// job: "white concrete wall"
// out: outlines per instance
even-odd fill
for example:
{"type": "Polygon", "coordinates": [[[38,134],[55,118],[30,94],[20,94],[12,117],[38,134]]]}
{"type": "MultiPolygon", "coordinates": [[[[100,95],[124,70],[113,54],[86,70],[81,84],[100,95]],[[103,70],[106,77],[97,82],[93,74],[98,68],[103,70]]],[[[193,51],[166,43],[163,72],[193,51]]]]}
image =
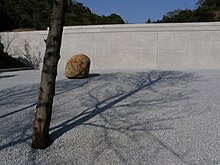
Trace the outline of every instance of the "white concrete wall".
{"type": "Polygon", "coordinates": [[[33,50],[39,50],[39,32],[37,31],[31,31],[27,32],[6,32],[0,33],[0,41],[4,46],[4,51],[5,51],[14,56],[19,56],[26,53],[25,50],[25,44],[27,44],[27,42],[32,49],[33,50]]]}
{"type": "MultiPolygon", "coordinates": [[[[43,58],[43,54],[40,48],[40,44],[38,43],[42,42],[40,37],[41,32],[39,31],[30,31],[26,32],[6,32],[0,33],[0,41],[4,46],[4,51],[16,58],[21,57],[26,58],[24,57],[31,56],[32,58],[32,60],[38,59],[42,59],[43,58]]],[[[33,63],[35,62],[34,60],[33,63]]]]}
{"type": "MultiPolygon", "coordinates": [[[[65,65],[69,58],[74,55],[79,53],[83,53],[89,56],[92,62],[91,68],[94,70],[116,69],[220,69],[220,22],[216,22],[214,23],[197,23],[175,24],[151,24],[135,25],[137,24],[129,25],[108,25],[86,26],[64,27],[61,55],[61,59],[59,63],[59,69],[64,71],[65,65]]],[[[19,37],[34,42],[36,51],[43,55],[45,50],[45,44],[43,40],[47,37],[47,31],[40,31],[42,32],[19,33],[19,37]]],[[[23,46],[19,46],[20,49],[23,46]]]]}

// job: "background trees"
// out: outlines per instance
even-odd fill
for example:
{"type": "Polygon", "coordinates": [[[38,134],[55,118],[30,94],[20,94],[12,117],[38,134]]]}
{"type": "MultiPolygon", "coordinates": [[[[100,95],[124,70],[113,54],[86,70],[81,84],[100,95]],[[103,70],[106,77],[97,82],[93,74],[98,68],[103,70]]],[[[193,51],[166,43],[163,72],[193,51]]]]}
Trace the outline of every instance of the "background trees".
{"type": "Polygon", "coordinates": [[[65,24],[63,24],[68,26],[79,25],[89,25],[108,24],[123,24],[125,23],[123,19],[118,15],[116,14],[112,14],[108,16],[100,16],[91,12],[91,10],[87,7],[86,7],[81,3],[69,1],[67,8],[67,12],[65,18],[65,24]]]}
{"type": "Polygon", "coordinates": [[[220,21],[220,0],[198,0],[198,2],[196,4],[197,8],[194,10],[188,10],[190,9],[182,10],[176,10],[169,12],[165,15],[163,17],[161,20],[155,21],[158,23],[168,23],[187,22],[207,22],[216,21],[220,21]]]}
{"type": "MultiPolygon", "coordinates": [[[[0,31],[9,31],[15,29],[22,29],[45,30],[49,26],[50,12],[52,9],[53,0],[1,0],[0,5],[0,19],[1,17],[0,31]]],[[[181,10],[179,9],[171,11],[164,15],[162,19],[154,22],[158,23],[162,23],[189,22],[199,22],[220,21],[220,0],[197,0],[196,6],[196,10],[185,9],[187,10],[181,10]]],[[[123,24],[126,22],[118,15],[113,13],[108,16],[100,16],[94,13],[87,7],[86,7],[81,3],[79,3],[75,0],[67,0],[67,8],[64,26],[87,25],[110,24],[123,24]]],[[[146,22],[151,23],[151,18],[146,22]]]]}
{"type": "MultiPolygon", "coordinates": [[[[0,16],[1,18],[0,31],[9,31],[15,29],[23,29],[44,30],[49,26],[49,22],[51,14],[50,11],[52,10],[53,0],[1,0],[0,7],[0,16]]],[[[74,26],[75,25],[83,25],[106,24],[124,24],[124,20],[117,14],[113,14],[109,16],[100,16],[96,14],[92,13],[90,9],[82,4],[72,0],[67,0],[67,8],[64,25],[74,26]]]]}

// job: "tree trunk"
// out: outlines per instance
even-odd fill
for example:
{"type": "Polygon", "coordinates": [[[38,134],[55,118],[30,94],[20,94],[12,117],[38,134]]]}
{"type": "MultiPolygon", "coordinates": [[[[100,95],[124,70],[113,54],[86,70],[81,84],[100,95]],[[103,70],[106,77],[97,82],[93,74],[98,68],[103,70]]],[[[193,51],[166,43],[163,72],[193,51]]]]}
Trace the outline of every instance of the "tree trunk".
{"type": "Polygon", "coordinates": [[[33,125],[32,144],[32,148],[39,149],[43,149],[49,146],[52,142],[52,141],[49,135],[49,130],[51,118],[53,102],[53,98],[55,93],[55,84],[57,73],[57,68],[58,62],[60,58],[60,51],[62,36],[64,19],[65,9],[65,0],[55,0],[52,14],[49,32],[46,42],[46,49],[44,57],[42,73],[41,74],[41,81],[39,91],[35,117],[33,125]]]}

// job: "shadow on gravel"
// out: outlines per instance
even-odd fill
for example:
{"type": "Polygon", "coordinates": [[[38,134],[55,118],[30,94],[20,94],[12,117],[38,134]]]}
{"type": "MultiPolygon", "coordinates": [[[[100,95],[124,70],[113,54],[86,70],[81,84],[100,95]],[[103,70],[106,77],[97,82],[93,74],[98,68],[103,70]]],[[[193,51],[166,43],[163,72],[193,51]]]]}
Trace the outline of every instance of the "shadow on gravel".
{"type": "MultiPolygon", "coordinates": [[[[193,116],[204,112],[196,112],[192,109],[193,103],[187,102],[183,109],[176,109],[177,106],[186,100],[190,100],[195,90],[187,90],[186,87],[189,83],[199,81],[199,77],[191,73],[176,72],[170,71],[153,71],[151,72],[144,72],[129,74],[122,73],[110,74],[106,74],[83,85],[83,92],[77,94],[79,99],[82,100],[80,105],[85,105],[85,110],[79,113],[72,118],[64,121],[51,128],[51,136],[54,141],[77,126],[82,125],[99,128],[103,130],[103,136],[100,136],[96,139],[100,142],[98,146],[106,146],[106,148],[99,148],[96,153],[97,157],[107,149],[111,148],[124,164],[128,163],[128,158],[123,156],[121,151],[124,147],[124,152],[126,152],[126,143],[123,147],[123,141],[119,142],[116,140],[112,141],[112,136],[109,132],[113,131],[129,138],[137,136],[144,133],[150,140],[167,150],[183,162],[187,164],[187,161],[183,159],[183,157],[152,134],[153,131],[166,130],[171,130],[175,128],[164,123],[193,116]],[[151,116],[147,114],[152,112],[158,114],[151,116]],[[96,121],[89,122],[91,118],[96,121]],[[97,117],[97,120],[92,118],[97,117]]],[[[74,109],[74,101],[71,103],[73,104],[71,109],[74,109]]],[[[95,159],[93,163],[95,164],[95,159]]]]}
{"type": "MultiPolygon", "coordinates": [[[[56,95],[54,99],[54,104],[53,117],[56,124],[51,126],[51,136],[54,140],[58,140],[61,136],[70,131],[77,126],[95,127],[102,130],[102,134],[97,137],[97,145],[94,153],[97,157],[109,148],[118,156],[120,160],[126,164],[132,156],[127,157],[122,153],[128,150],[121,137],[128,139],[133,143],[137,143],[143,137],[152,144],[157,144],[159,147],[168,151],[183,162],[187,163],[183,156],[175,151],[153,135],[153,131],[171,130],[175,127],[167,123],[200,114],[204,112],[194,111],[192,102],[190,101],[196,91],[187,89],[188,84],[202,80],[198,76],[192,73],[188,73],[172,71],[153,71],[151,72],[125,73],[112,73],[99,75],[99,74],[90,75],[88,79],[66,80],[58,81],[56,87],[56,95]],[[116,134],[120,136],[116,138],[112,138],[116,134]],[[76,102],[80,108],[76,108],[76,102]],[[65,112],[67,109],[72,111],[65,112]],[[182,108],[176,108],[181,105],[182,108]]],[[[1,143],[0,150],[23,143],[27,143],[31,138],[31,129],[34,117],[38,84],[28,86],[19,86],[12,89],[6,89],[0,92],[0,105],[5,108],[1,112],[0,117],[2,121],[0,143],[1,143]],[[14,107],[20,107],[15,110],[14,107]]],[[[147,146],[140,145],[141,148],[135,148],[138,150],[145,150],[147,146]]],[[[152,146],[151,151],[156,155],[155,147],[152,146]]],[[[95,165],[96,161],[94,158],[93,162],[95,165]]]]}
{"type": "MultiPolygon", "coordinates": [[[[5,89],[0,91],[0,118],[4,124],[2,125],[7,125],[7,127],[1,129],[0,134],[1,134],[0,139],[0,144],[5,139],[10,138],[9,142],[0,146],[0,150],[25,142],[31,139],[31,130],[34,118],[35,110],[36,103],[39,84],[35,84],[26,86],[24,85],[15,86],[11,88],[5,89]],[[15,127],[14,121],[19,126],[15,127]]],[[[83,86],[99,76],[101,74],[91,74],[88,79],[68,80],[66,79],[57,81],[55,99],[59,97],[65,95],[65,93],[73,91],[83,86]]]]}
{"type": "MultiPolygon", "coordinates": [[[[111,108],[118,103],[119,103],[124,100],[125,100],[129,97],[142,90],[145,88],[149,87],[152,85],[153,85],[162,79],[163,75],[159,75],[155,80],[151,80],[151,72],[143,81],[136,84],[135,84],[137,87],[130,91],[125,93],[124,91],[122,94],[122,91],[117,91],[117,94],[113,96],[111,96],[104,100],[100,101],[92,95],[90,91],[88,93],[91,98],[91,102],[95,103],[94,106],[87,109],[78,115],[71,119],[66,121],[55,127],[51,129],[51,130],[59,128],[59,129],[55,131],[51,134],[51,138],[56,139],[73,128],[78,125],[80,125],[99,114],[111,108]],[[98,102],[94,102],[95,99],[98,102]],[[107,102],[110,101],[109,103],[107,102]],[[108,104],[103,104],[106,103],[108,104]]],[[[108,76],[106,80],[105,77],[101,80],[108,81],[109,77],[108,76]]],[[[122,84],[127,82],[121,82],[122,84]]],[[[100,89],[95,89],[98,90],[100,89]]]]}
{"type": "MultiPolygon", "coordinates": [[[[8,116],[13,115],[17,113],[22,111],[27,110],[30,108],[34,108],[37,104],[36,102],[39,84],[33,84],[35,85],[25,86],[16,86],[12,88],[6,89],[1,91],[0,98],[0,106],[8,105],[10,106],[17,107],[24,104],[26,105],[28,105],[21,108],[14,110],[14,109],[0,116],[0,119],[8,116]]],[[[68,79],[57,81],[56,89],[56,93],[55,96],[57,96],[78,88],[81,87],[90,81],[91,78],[94,78],[100,76],[100,74],[90,74],[88,78],[86,79],[81,79],[81,81],[67,80],[68,79]]],[[[4,78],[9,77],[13,77],[17,75],[9,75],[4,78]]],[[[0,77],[1,79],[1,75],[0,77]]]]}
{"type": "Polygon", "coordinates": [[[17,75],[2,75],[4,76],[0,75],[0,79],[7,78],[15,77],[17,75]]]}

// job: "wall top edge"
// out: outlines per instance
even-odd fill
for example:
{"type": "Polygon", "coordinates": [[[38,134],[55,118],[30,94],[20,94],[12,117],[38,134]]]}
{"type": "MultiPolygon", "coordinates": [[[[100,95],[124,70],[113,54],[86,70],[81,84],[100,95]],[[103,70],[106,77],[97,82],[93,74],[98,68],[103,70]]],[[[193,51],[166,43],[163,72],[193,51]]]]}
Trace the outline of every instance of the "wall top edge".
{"type": "MultiPolygon", "coordinates": [[[[97,25],[74,26],[64,26],[64,33],[88,33],[107,32],[117,32],[144,31],[183,31],[198,30],[202,31],[209,30],[215,30],[220,31],[220,22],[200,22],[198,23],[161,23],[141,24],[125,24],[97,25]]],[[[0,32],[0,34],[11,33],[27,34],[32,33],[30,34],[37,33],[43,35],[48,34],[48,28],[47,30],[33,31],[11,32],[0,32]]]]}
{"type": "Polygon", "coordinates": [[[36,34],[43,33],[47,32],[47,30],[43,30],[37,31],[38,30],[34,31],[24,31],[16,32],[10,31],[12,32],[8,31],[4,32],[0,32],[0,34],[36,34]]]}
{"type": "Polygon", "coordinates": [[[171,31],[220,31],[220,22],[209,22],[207,23],[165,23],[155,24],[157,23],[149,24],[126,24],[106,25],[97,25],[77,26],[68,26],[64,27],[64,34],[67,33],[93,33],[112,32],[142,32],[140,31],[144,32],[144,31],[148,32],[171,31]]]}
{"type": "Polygon", "coordinates": [[[198,22],[196,23],[159,23],[141,24],[119,24],[101,25],[93,25],[75,26],[65,26],[64,29],[65,30],[84,29],[92,29],[109,28],[139,28],[156,27],[190,27],[195,26],[199,27],[208,26],[220,26],[220,22],[198,22]]]}

